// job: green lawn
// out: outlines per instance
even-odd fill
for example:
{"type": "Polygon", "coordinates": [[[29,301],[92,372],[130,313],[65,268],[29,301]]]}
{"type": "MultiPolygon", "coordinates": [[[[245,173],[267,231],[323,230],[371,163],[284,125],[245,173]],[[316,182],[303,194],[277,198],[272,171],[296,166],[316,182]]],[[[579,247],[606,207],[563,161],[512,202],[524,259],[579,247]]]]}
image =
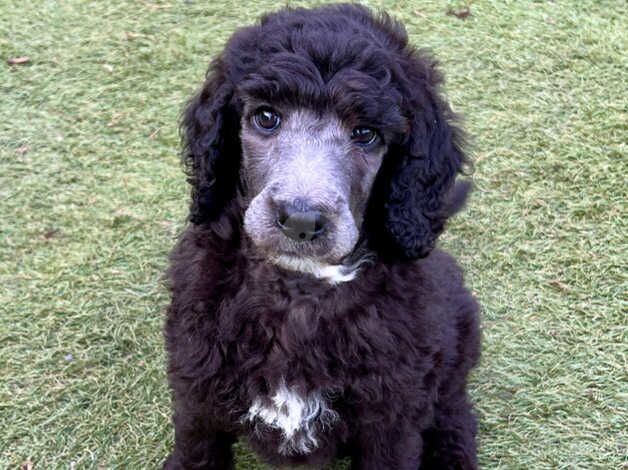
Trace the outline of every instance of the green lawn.
{"type": "MultiPolygon", "coordinates": [[[[184,223],[188,191],[178,161],[177,119],[184,101],[202,81],[207,64],[233,30],[281,4],[271,1],[242,3],[231,0],[105,2],[0,0],[0,413],[0,468],[52,468],[155,469],[168,452],[173,438],[161,330],[167,295],[162,283],[168,253],[184,223]],[[27,64],[9,66],[6,59],[28,55],[27,64]]],[[[471,389],[480,419],[480,460],[486,469],[628,469],[627,283],[627,192],[628,6],[623,0],[519,1],[476,0],[466,20],[445,13],[464,1],[391,1],[367,2],[404,20],[414,44],[432,49],[441,60],[451,104],[466,115],[466,126],[473,138],[476,190],[466,211],[453,222],[441,243],[462,262],[470,285],[483,305],[484,349],[482,364],[473,375],[471,389]]],[[[239,469],[263,469],[246,450],[239,450],[239,469]]]]}

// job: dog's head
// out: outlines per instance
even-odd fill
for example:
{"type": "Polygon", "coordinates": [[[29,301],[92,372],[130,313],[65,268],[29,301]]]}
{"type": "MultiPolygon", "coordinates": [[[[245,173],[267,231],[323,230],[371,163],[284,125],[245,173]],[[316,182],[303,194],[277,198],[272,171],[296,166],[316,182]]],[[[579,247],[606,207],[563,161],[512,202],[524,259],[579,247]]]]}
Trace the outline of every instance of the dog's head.
{"type": "Polygon", "coordinates": [[[202,90],[190,102],[183,119],[186,164],[192,186],[191,221],[196,224],[209,224],[219,218],[226,205],[237,197],[243,202],[245,232],[260,251],[269,257],[286,256],[338,264],[363,243],[383,257],[414,258],[429,254],[448,216],[460,205],[469,187],[453,191],[455,179],[465,161],[460,132],[452,123],[454,115],[437,91],[441,80],[432,60],[410,48],[404,28],[385,15],[375,19],[367,9],[353,4],[311,9],[284,10],[264,17],[260,25],[239,30],[229,41],[222,55],[212,63],[202,90]]]}

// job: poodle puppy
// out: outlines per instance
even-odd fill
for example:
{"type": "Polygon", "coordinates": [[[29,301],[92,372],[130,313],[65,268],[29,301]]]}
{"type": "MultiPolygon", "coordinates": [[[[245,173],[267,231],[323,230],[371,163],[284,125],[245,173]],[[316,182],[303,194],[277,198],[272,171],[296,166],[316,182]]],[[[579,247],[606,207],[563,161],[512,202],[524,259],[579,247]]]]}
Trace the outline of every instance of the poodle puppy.
{"type": "Polygon", "coordinates": [[[175,445],[163,468],[225,470],[235,468],[231,445],[240,437],[270,465],[302,465],[319,469],[340,457],[350,457],[352,470],[476,469],[476,423],[466,391],[467,375],[479,357],[478,309],[454,260],[434,245],[448,217],[461,207],[471,185],[455,181],[466,161],[455,117],[439,92],[441,78],[432,59],[410,46],[403,26],[384,14],[375,15],[360,5],[341,4],[310,9],[285,9],[262,18],[260,24],[237,31],[211,66],[200,92],[191,99],[183,118],[184,160],[192,190],[189,222],[171,256],[169,275],[171,298],[165,329],[174,406],[175,445]]]}

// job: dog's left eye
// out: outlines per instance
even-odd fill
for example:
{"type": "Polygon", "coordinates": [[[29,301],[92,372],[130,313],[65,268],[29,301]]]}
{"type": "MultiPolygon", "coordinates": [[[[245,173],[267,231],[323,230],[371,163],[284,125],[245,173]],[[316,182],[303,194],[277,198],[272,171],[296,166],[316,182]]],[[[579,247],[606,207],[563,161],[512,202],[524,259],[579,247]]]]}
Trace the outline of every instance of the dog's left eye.
{"type": "Polygon", "coordinates": [[[281,122],[280,116],[272,109],[268,107],[262,107],[254,114],[253,120],[256,126],[261,130],[265,132],[269,132],[273,131],[278,128],[281,122]]]}
{"type": "Polygon", "coordinates": [[[351,134],[351,138],[354,142],[363,147],[369,147],[376,143],[379,139],[379,135],[377,131],[371,128],[362,126],[363,127],[357,127],[353,129],[351,134]]]}

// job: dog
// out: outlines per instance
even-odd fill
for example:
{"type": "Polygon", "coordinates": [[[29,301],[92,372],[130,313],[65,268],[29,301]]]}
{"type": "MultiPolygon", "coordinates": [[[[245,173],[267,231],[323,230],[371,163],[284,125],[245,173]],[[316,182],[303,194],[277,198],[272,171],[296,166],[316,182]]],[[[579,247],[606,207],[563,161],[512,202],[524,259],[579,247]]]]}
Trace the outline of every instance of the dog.
{"type": "Polygon", "coordinates": [[[168,469],[234,470],[233,442],[241,438],[270,465],[303,465],[318,469],[340,458],[350,458],[352,470],[476,469],[476,421],[466,389],[467,376],[479,359],[480,343],[478,304],[464,286],[463,276],[454,259],[434,245],[448,218],[461,208],[471,185],[456,179],[465,169],[464,138],[456,117],[438,90],[442,81],[433,58],[411,46],[403,26],[385,14],[375,14],[360,5],[344,4],[308,9],[286,9],[264,16],[259,24],[238,30],[211,64],[203,87],[190,101],[182,117],[183,160],[191,188],[190,219],[172,254],[168,276],[171,299],[165,327],[169,383],[173,394],[175,446],[163,466],[168,469]]]}

